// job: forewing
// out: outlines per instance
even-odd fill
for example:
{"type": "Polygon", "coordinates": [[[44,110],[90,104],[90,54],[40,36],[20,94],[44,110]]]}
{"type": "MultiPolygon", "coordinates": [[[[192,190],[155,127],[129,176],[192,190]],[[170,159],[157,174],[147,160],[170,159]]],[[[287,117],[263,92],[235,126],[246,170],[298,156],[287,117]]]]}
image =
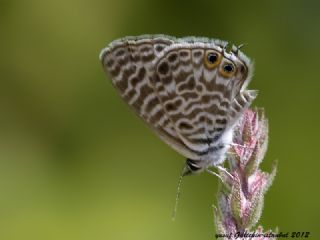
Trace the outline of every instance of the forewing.
{"type": "Polygon", "coordinates": [[[168,144],[187,158],[196,158],[195,153],[189,150],[176,132],[172,122],[164,110],[151,80],[154,76],[154,63],[164,49],[176,42],[174,38],[163,36],[141,36],[139,37],[131,37],[113,41],[108,47],[102,51],[100,57],[105,70],[112,80],[113,84],[121,96],[148,125],[168,144]]]}

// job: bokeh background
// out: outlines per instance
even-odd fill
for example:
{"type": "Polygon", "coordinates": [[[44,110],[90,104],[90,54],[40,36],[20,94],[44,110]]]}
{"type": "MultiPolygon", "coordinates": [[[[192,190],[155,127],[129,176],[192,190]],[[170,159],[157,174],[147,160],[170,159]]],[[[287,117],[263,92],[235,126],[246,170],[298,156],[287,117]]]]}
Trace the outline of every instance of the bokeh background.
{"type": "Polygon", "coordinates": [[[177,181],[184,159],[157,138],[131,110],[121,100],[104,74],[98,58],[99,51],[114,39],[128,35],[137,35],[149,33],[162,33],[177,36],[195,35],[228,40],[238,44],[247,43],[243,51],[255,61],[255,74],[250,89],[259,89],[260,93],[254,105],[265,108],[270,122],[270,145],[262,167],[268,171],[274,159],[279,161],[278,174],[266,197],[264,209],[260,224],[268,229],[278,227],[280,231],[310,231],[312,239],[319,239],[320,192],[319,126],[320,120],[319,97],[320,87],[319,59],[320,51],[320,2],[315,0],[222,1],[210,0],[184,1],[162,0],[153,1],[147,0],[116,1],[104,0],[1,0],[0,6],[0,239],[6,240],[37,239],[81,240],[120,239],[212,239],[215,233],[212,210],[218,183],[217,178],[206,174],[185,178],[176,221],[170,221],[174,204],[177,181]]]}

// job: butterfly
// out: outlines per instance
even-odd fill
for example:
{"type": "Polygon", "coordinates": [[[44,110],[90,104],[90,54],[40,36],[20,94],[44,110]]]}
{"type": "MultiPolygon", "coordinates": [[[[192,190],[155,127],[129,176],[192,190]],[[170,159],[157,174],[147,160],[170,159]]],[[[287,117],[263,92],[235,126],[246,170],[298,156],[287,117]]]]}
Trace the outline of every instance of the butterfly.
{"type": "Polygon", "coordinates": [[[104,69],[122,98],[154,131],[162,140],[187,159],[182,175],[187,175],[204,171],[210,167],[218,166],[223,163],[232,140],[233,128],[244,112],[251,104],[257,95],[257,90],[247,90],[246,88],[251,79],[253,68],[252,62],[234,45],[228,50],[228,43],[224,41],[199,37],[189,37],[179,38],[163,35],[144,35],[135,37],[127,37],[113,41],[99,54],[104,69]]]}

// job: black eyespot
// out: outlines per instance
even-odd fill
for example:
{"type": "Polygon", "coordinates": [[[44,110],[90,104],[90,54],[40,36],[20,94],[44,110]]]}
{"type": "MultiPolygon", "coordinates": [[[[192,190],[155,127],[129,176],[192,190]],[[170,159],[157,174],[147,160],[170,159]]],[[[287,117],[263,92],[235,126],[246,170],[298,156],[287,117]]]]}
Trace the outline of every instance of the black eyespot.
{"type": "Polygon", "coordinates": [[[209,53],[207,57],[209,63],[214,64],[218,59],[218,58],[217,54],[213,53],[209,53]]]}
{"type": "Polygon", "coordinates": [[[226,64],[223,69],[224,69],[225,72],[229,73],[234,71],[234,66],[230,64],[226,64]]]}

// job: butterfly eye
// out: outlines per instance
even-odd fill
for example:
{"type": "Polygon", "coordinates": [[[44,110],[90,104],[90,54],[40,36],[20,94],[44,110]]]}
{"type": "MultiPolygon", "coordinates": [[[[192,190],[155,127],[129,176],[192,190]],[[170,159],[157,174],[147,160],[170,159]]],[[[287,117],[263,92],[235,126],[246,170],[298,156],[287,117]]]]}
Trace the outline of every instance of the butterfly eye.
{"type": "Polygon", "coordinates": [[[220,72],[223,76],[228,78],[229,77],[233,76],[235,73],[235,69],[236,71],[235,65],[232,63],[230,63],[228,62],[224,64],[220,72]]]}
{"type": "Polygon", "coordinates": [[[219,57],[218,53],[214,52],[209,52],[206,57],[205,62],[206,66],[209,68],[213,68],[217,66],[219,64],[220,60],[220,55],[219,57]]]}

